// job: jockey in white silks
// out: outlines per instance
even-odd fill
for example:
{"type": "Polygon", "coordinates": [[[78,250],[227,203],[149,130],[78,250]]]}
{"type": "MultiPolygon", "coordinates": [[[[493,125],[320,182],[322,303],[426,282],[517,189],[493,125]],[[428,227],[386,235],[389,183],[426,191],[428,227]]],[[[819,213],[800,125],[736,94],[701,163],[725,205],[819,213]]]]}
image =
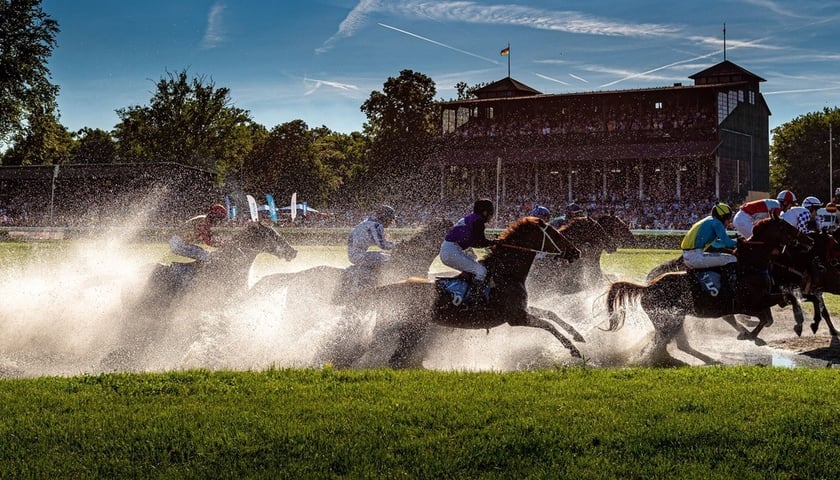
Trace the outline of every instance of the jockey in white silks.
{"type": "Polygon", "coordinates": [[[349,236],[347,245],[348,259],[354,265],[366,267],[374,267],[391,259],[388,253],[381,251],[369,251],[370,246],[376,246],[385,251],[391,250],[395,247],[394,243],[387,240],[383,229],[392,223],[395,217],[395,211],[391,206],[383,205],[373,214],[354,227],[349,236]]]}

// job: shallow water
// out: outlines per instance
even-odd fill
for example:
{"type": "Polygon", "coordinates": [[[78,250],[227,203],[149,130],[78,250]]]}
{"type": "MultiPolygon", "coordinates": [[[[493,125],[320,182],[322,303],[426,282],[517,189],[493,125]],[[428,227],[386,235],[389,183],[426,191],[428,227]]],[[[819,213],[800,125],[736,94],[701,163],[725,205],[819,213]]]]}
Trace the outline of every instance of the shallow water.
{"type": "MultiPolygon", "coordinates": [[[[116,332],[126,313],[121,299],[143,282],[143,266],[166,257],[165,246],[139,248],[112,238],[74,243],[60,255],[36,256],[22,263],[4,261],[0,276],[0,330],[0,376],[20,376],[92,374],[123,369],[150,371],[192,368],[225,369],[261,369],[269,367],[316,367],[329,363],[337,366],[364,367],[386,366],[393,347],[387,338],[380,343],[375,316],[347,319],[341,307],[289,299],[287,288],[226,302],[222,307],[207,311],[193,305],[174,310],[165,321],[170,326],[157,337],[149,349],[128,367],[112,360],[121,347],[116,332]]],[[[631,309],[623,328],[617,332],[604,332],[607,322],[605,284],[577,294],[560,297],[531,292],[532,304],[555,312],[585,338],[585,343],[576,343],[585,360],[576,360],[551,334],[537,329],[503,326],[487,331],[432,327],[423,343],[422,368],[441,370],[484,370],[503,371],[554,367],[560,365],[618,366],[644,364],[637,356],[651,336],[653,327],[641,311],[631,309]]],[[[691,351],[668,347],[672,356],[685,364],[769,365],[783,367],[824,366],[832,361],[828,356],[798,354],[809,351],[808,343],[795,350],[785,348],[787,339],[794,338],[792,314],[776,310],[776,323],[761,333],[768,346],[736,339],[736,332],[720,319],[687,319],[685,328],[691,351]]],[[[321,264],[347,266],[341,247],[304,247],[291,263],[262,254],[249,273],[249,285],[270,273],[298,271],[321,264]]],[[[447,271],[436,260],[430,276],[447,271]]],[[[829,340],[824,330],[816,337],[828,346],[829,340]]],[[[814,337],[807,328],[802,337],[814,337]]]]}

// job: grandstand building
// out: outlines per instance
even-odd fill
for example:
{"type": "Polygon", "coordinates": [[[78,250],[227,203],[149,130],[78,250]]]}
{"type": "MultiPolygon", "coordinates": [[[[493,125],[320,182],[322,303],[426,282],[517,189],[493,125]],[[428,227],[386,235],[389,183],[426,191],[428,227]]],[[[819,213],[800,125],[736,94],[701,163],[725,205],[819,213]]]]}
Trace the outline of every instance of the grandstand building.
{"type": "Polygon", "coordinates": [[[562,94],[543,94],[509,77],[476,90],[477,98],[442,103],[440,122],[443,135],[432,161],[440,167],[440,197],[475,197],[500,195],[502,204],[519,198],[569,200],[623,198],[660,201],[716,198],[734,202],[769,191],[769,109],[758,87],[764,79],[731,62],[726,60],[689,77],[695,84],[642,89],[562,94]]]}

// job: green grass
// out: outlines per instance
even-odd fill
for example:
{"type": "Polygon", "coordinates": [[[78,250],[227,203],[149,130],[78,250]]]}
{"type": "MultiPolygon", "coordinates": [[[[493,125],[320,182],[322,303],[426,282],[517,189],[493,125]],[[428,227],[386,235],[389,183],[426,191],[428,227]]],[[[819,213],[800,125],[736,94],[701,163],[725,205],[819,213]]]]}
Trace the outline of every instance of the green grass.
{"type": "Polygon", "coordinates": [[[159,374],[126,374],[0,381],[0,478],[568,478],[573,479],[634,478],[737,479],[840,478],[840,465],[833,460],[840,437],[840,401],[836,394],[840,381],[833,370],[795,370],[752,367],[612,370],[577,367],[535,372],[479,373],[396,371],[275,370],[237,373],[196,371],[159,374]]]}

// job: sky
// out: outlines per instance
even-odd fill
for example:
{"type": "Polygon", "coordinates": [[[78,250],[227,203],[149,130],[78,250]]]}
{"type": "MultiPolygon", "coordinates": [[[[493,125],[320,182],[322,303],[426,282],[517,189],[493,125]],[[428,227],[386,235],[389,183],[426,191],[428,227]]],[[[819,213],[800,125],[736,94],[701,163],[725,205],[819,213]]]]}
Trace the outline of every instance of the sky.
{"type": "Polygon", "coordinates": [[[516,1],[344,0],[157,0],[131,1],[97,0],[43,0],[42,9],[59,23],[60,31],[49,65],[53,82],[59,86],[60,122],[73,131],[86,127],[110,130],[120,121],[115,110],[149,103],[157,80],[186,69],[189,75],[230,89],[232,104],[249,112],[253,120],[269,128],[300,118],[313,128],[323,126],[339,132],[361,131],[366,118],[359,108],[373,91],[382,91],[384,82],[406,68],[427,75],[435,82],[438,100],[456,99],[455,83],[490,83],[508,76],[508,58],[511,77],[544,93],[607,91],[693,84],[688,76],[726,59],[767,80],[760,85],[771,112],[770,129],[806,114],[840,105],[840,1],[708,0],[701,2],[520,0],[516,1]],[[510,45],[510,57],[499,56],[502,49],[510,45]]]}

